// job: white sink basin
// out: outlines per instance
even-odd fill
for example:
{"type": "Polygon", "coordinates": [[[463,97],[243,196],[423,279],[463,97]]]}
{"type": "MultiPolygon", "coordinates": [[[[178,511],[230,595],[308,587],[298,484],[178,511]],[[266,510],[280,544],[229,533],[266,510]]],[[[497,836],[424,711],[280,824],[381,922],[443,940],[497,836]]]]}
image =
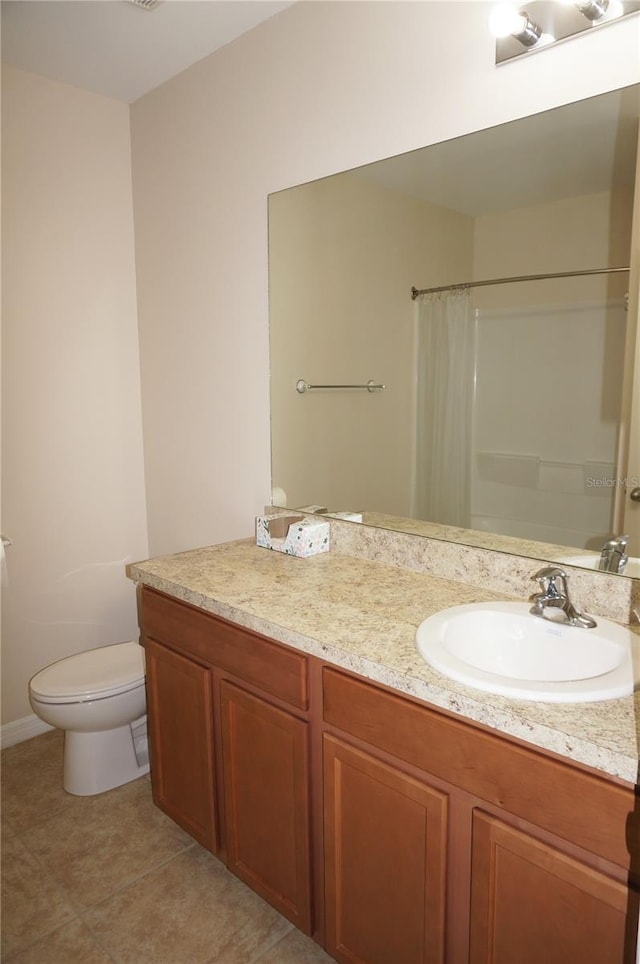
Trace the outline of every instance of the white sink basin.
{"type": "Polygon", "coordinates": [[[623,627],[598,616],[596,628],[588,629],[562,625],[530,614],[530,604],[522,602],[491,602],[452,607],[428,618],[416,629],[417,650],[430,665],[444,675],[475,688],[515,698],[549,702],[584,702],[612,699],[633,693],[635,679],[632,652],[636,649],[636,666],[640,655],[637,637],[623,627]]]}
{"type": "MultiPolygon", "coordinates": [[[[597,570],[600,556],[598,554],[587,554],[563,557],[557,560],[559,563],[597,570]]],[[[640,559],[635,557],[630,557],[621,575],[637,578],[640,578],[640,559]]]]}

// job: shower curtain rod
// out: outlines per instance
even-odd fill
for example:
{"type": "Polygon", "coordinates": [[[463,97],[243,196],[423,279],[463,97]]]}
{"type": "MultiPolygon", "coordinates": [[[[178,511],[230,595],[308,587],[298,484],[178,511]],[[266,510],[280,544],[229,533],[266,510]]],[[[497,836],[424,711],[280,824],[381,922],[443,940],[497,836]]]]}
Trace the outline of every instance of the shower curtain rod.
{"type": "Polygon", "coordinates": [[[630,267],[618,267],[614,268],[591,269],[550,274],[530,275],[478,281],[420,289],[411,287],[411,297],[414,301],[419,295],[454,290],[508,283],[553,279],[620,272],[629,272],[630,267]]]}

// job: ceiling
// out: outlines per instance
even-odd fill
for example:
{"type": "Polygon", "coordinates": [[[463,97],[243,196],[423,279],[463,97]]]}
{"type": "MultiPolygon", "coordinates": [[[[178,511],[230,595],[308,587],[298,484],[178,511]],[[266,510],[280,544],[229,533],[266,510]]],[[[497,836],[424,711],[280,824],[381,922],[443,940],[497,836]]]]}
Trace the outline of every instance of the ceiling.
{"type": "MultiPolygon", "coordinates": [[[[585,194],[633,184],[638,120],[638,86],[490,130],[367,166],[361,174],[387,186],[473,216],[547,199],[585,194]]],[[[199,60],[292,5],[291,0],[163,0],[147,10],[128,0],[1,0],[2,60],[19,68],[129,103],[136,100],[199,60]]]]}
{"type": "Polygon", "coordinates": [[[590,98],[372,164],[360,169],[357,175],[393,190],[400,191],[473,217],[524,206],[613,190],[630,189],[634,186],[637,148],[640,86],[636,85],[590,98]]]}
{"type": "Polygon", "coordinates": [[[147,10],[127,0],[1,0],[1,41],[3,62],[28,71],[122,101],[131,103],[203,58],[291,5],[291,0],[165,0],[147,10]]]}

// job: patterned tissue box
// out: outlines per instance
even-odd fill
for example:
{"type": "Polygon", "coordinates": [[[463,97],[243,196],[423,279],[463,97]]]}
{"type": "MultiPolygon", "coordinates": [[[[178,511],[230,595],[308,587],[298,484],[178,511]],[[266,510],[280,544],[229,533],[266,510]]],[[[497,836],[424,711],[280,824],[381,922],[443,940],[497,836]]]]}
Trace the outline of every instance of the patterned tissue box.
{"type": "Polygon", "coordinates": [[[300,557],[307,557],[330,550],[330,523],[313,518],[287,513],[279,513],[272,515],[256,517],[256,545],[300,557]]]}

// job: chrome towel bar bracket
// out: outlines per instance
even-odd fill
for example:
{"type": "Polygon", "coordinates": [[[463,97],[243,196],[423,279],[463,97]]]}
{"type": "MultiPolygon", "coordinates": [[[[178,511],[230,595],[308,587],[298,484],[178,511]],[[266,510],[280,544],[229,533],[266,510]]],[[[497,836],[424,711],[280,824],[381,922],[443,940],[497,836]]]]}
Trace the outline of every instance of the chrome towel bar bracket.
{"type": "Polygon", "coordinates": [[[376,383],[373,379],[369,380],[366,384],[332,384],[316,385],[307,383],[304,379],[299,379],[296,383],[296,391],[301,394],[311,390],[321,389],[325,390],[344,389],[365,389],[370,392],[380,391],[385,389],[386,385],[380,383],[376,383]]]}

